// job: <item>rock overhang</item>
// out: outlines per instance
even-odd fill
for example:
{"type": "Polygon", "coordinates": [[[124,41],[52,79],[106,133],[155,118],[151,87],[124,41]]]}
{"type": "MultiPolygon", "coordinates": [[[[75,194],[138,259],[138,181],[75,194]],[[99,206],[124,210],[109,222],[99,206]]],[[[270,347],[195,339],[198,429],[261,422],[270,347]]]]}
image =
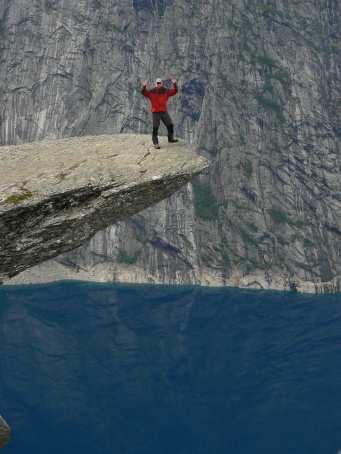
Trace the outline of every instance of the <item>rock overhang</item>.
{"type": "Polygon", "coordinates": [[[0,280],[14,275],[36,264],[79,246],[98,231],[117,221],[128,217],[169,196],[209,166],[206,159],[196,154],[193,148],[181,140],[177,144],[162,142],[162,150],[155,150],[152,146],[149,135],[118,134],[114,135],[84,136],[42,141],[20,145],[0,147],[0,280]]]}

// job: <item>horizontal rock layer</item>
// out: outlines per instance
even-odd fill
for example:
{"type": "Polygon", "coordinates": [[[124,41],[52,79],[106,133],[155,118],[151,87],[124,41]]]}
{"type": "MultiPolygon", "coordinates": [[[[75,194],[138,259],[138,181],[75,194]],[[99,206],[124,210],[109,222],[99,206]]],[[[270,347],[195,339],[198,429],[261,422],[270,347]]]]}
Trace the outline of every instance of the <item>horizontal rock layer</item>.
{"type": "Polygon", "coordinates": [[[184,143],[168,144],[161,150],[155,150],[150,144],[150,136],[127,134],[107,135],[43,141],[23,145],[1,147],[0,190],[0,280],[12,276],[29,267],[77,247],[100,230],[116,221],[121,220],[159,201],[173,193],[208,165],[206,159],[197,155],[184,143]]]}

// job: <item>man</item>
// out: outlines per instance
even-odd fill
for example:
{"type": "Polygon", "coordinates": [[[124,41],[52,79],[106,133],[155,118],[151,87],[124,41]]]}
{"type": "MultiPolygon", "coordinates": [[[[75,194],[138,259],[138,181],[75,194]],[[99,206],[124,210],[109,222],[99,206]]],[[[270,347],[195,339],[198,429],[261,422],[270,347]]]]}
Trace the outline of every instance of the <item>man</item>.
{"type": "Polygon", "coordinates": [[[142,89],[141,93],[150,100],[151,105],[150,107],[153,117],[153,127],[152,140],[155,148],[160,149],[160,146],[158,142],[158,131],[160,124],[160,120],[162,120],[168,131],[168,142],[178,142],[178,140],[174,138],[174,126],[171,118],[167,111],[167,101],[170,96],[174,96],[177,92],[177,84],[176,79],[172,79],[173,88],[168,89],[163,86],[163,82],[161,78],[157,78],[156,83],[154,88],[150,90],[147,89],[147,82],[142,82],[142,89]]]}

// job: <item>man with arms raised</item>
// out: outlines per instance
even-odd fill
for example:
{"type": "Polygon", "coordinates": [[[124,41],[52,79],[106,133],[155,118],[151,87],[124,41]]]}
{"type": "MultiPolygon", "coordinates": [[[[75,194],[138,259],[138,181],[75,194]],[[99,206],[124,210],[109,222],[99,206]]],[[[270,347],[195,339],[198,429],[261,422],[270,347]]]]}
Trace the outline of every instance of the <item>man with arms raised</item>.
{"type": "Polygon", "coordinates": [[[168,98],[175,95],[178,92],[176,79],[172,79],[173,88],[169,89],[163,86],[163,82],[161,78],[157,78],[154,89],[148,90],[147,87],[147,82],[142,82],[142,89],[141,93],[150,100],[150,107],[153,117],[153,127],[152,140],[155,148],[159,149],[160,147],[158,140],[158,132],[160,124],[160,120],[162,120],[168,131],[168,142],[178,142],[178,140],[174,138],[174,125],[170,116],[167,110],[167,104],[168,98]]]}

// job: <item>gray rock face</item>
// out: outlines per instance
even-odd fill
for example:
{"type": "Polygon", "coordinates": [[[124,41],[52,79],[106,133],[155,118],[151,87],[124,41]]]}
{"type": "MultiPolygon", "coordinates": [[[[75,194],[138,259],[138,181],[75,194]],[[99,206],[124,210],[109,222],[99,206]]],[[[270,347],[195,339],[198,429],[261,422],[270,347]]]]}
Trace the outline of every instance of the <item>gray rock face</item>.
{"type": "Polygon", "coordinates": [[[0,187],[0,281],[36,264],[79,246],[98,231],[116,221],[127,217],[167,197],[189,181],[193,176],[207,167],[207,160],[193,153],[185,143],[181,142],[164,146],[162,150],[154,150],[149,143],[149,138],[143,135],[122,134],[113,136],[106,135],[45,141],[16,146],[1,147],[0,187]]]}
{"type": "Polygon", "coordinates": [[[114,0],[46,1],[5,0],[0,3],[1,28],[0,69],[0,139],[3,144],[26,142],[42,138],[120,132],[148,132],[152,128],[148,106],[139,92],[140,79],[178,77],[179,94],[170,100],[169,109],[175,121],[177,135],[200,148],[213,161],[208,176],[202,176],[165,202],[100,233],[86,246],[35,272],[42,278],[47,269],[71,276],[81,270],[84,277],[135,282],[195,283],[287,289],[290,283],[297,282],[302,290],[336,290],[340,289],[341,211],[340,113],[341,71],[341,3],[336,0],[322,2],[271,0],[118,1],[114,0]]]}
{"type": "Polygon", "coordinates": [[[8,425],[4,419],[3,419],[0,414],[0,448],[4,447],[8,442],[10,438],[10,429],[8,425]]]}

